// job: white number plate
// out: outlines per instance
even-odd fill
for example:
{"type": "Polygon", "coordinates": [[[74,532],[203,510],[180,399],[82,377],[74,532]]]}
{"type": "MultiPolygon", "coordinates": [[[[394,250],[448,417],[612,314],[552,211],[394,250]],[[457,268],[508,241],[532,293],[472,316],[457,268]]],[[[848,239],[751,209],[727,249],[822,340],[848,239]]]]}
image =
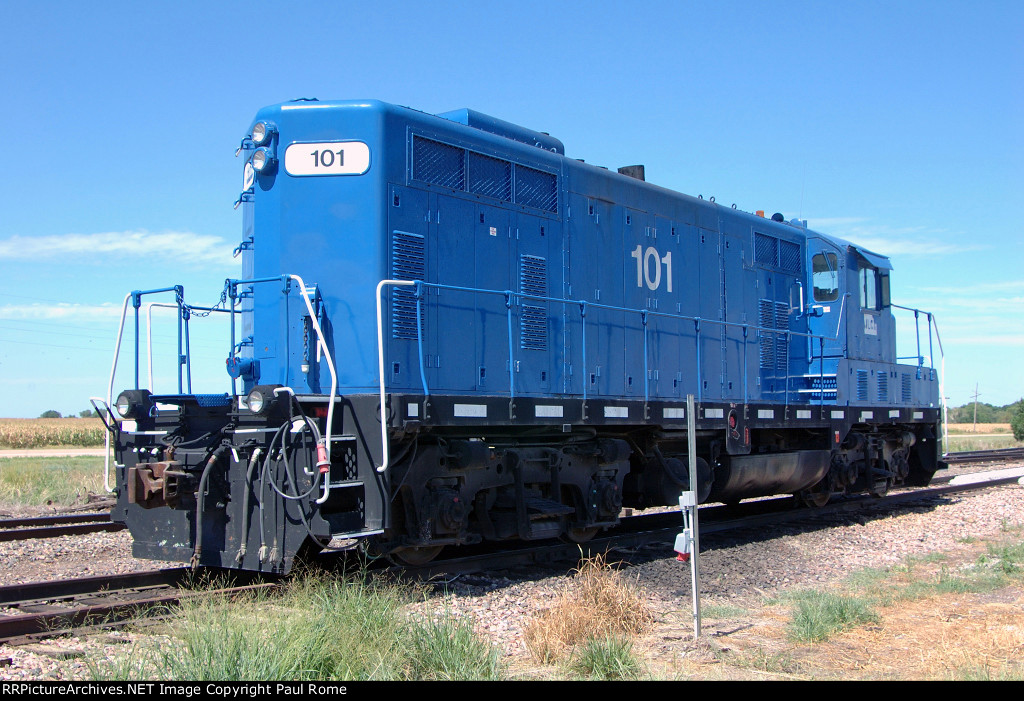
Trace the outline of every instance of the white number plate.
{"type": "Polygon", "coordinates": [[[288,146],[284,155],[284,169],[290,176],[342,175],[358,175],[366,172],[370,164],[370,152],[367,144],[356,141],[342,142],[295,143],[288,146]]]}

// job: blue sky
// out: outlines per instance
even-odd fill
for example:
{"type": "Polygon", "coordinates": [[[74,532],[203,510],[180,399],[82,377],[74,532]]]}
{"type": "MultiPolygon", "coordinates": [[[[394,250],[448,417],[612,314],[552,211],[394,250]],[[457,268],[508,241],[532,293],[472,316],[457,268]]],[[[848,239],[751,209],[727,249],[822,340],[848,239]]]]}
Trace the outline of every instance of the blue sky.
{"type": "MultiPolygon", "coordinates": [[[[1024,252],[1020,242],[1024,187],[1024,5],[1018,2],[544,2],[125,2],[24,2],[4,2],[0,70],[5,166],[0,172],[0,360],[0,416],[36,416],[46,409],[77,413],[92,395],[105,395],[121,300],[130,290],[182,283],[193,304],[216,303],[224,278],[240,274],[230,253],[240,238],[240,214],[231,208],[240,191],[242,162],[232,154],[259,107],[297,97],[382,99],[433,113],[468,107],[554,135],[564,141],[568,155],[611,167],[644,162],[648,180],[686,193],[809,220],[809,225],[893,257],[893,301],[935,312],[946,353],[946,394],[954,405],[968,402],[977,382],[981,400],[1003,405],[1024,396],[1024,252]]],[[[196,331],[196,390],[226,391],[226,335],[196,331]]],[[[166,323],[153,331],[168,360],[172,330],[166,323]]],[[[157,387],[169,388],[170,373],[157,372],[157,387]]],[[[914,355],[912,337],[899,354],[914,355]]],[[[118,388],[132,380],[119,371],[118,388]]]]}

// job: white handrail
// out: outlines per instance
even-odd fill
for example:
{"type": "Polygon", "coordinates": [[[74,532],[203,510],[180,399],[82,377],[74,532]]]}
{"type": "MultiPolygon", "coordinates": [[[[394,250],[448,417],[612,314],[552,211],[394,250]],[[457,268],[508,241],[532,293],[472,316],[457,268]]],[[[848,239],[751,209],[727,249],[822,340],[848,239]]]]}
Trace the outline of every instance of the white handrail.
{"type": "Polygon", "coordinates": [[[385,391],[383,329],[382,297],[381,293],[384,286],[415,286],[415,281],[395,280],[381,280],[376,287],[377,342],[378,348],[378,360],[380,395],[380,413],[382,448],[382,464],[376,469],[379,474],[385,472],[389,466],[389,451],[387,433],[387,422],[385,414],[385,404],[386,400],[385,391]]]}
{"type": "MultiPolygon", "coordinates": [[[[113,386],[126,317],[128,304],[132,297],[132,293],[128,293],[124,300],[119,327],[116,339],[115,351],[108,386],[106,401],[108,408],[112,403],[112,392],[113,386]]],[[[110,440],[111,432],[108,430],[105,435],[105,454],[104,485],[107,492],[113,492],[114,490],[109,481],[110,461],[110,440]]]]}
{"type": "Polygon", "coordinates": [[[147,334],[147,349],[148,381],[150,393],[154,391],[153,369],[152,350],[152,335],[151,312],[153,307],[178,309],[180,305],[167,303],[158,303],[155,302],[147,304],[146,314],[147,334]]]}
{"type": "MultiPolygon", "coordinates": [[[[331,389],[326,422],[325,441],[326,454],[329,460],[331,445],[331,433],[335,400],[337,393],[337,375],[333,360],[326,343],[325,337],[314,312],[308,291],[302,278],[297,275],[289,274],[288,278],[295,280],[298,284],[310,318],[317,335],[318,349],[322,349],[323,355],[327,362],[331,375],[331,389]]],[[[315,503],[323,504],[328,498],[330,491],[330,481],[328,474],[324,481],[324,493],[315,503]]]]}

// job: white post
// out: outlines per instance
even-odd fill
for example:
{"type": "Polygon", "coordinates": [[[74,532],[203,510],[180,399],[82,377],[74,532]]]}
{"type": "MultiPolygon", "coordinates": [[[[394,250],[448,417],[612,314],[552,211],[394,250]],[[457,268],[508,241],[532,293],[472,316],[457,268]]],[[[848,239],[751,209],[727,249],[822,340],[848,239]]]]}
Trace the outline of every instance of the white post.
{"type": "Polygon", "coordinates": [[[688,394],[687,399],[687,407],[686,412],[687,424],[689,476],[690,491],[693,495],[690,520],[692,546],[690,558],[693,612],[695,635],[695,639],[700,637],[701,629],[699,586],[700,579],[699,572],[698,496],[700,492],[698,483],[695,426],[695,403],[693,394],[688,394]]]}

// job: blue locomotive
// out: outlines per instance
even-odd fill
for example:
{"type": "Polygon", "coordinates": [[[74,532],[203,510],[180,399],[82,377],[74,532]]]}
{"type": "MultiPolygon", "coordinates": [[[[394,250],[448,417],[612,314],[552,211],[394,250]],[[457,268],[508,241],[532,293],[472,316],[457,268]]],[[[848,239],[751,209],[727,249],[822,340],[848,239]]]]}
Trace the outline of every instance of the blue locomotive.
{"type": "Polygon", "coordinates": [[[135,556],[264,571],[287,571],[300,551],[355,541],[407,564],[427,562],[444,547],[486,541],[561,538],[583,541],[618,522],[622,506],[674,505],[689,483],[686,397],[693,394],[699,499],[725,502],[789,492],[813,505],[845,492],[882,493],[894,484],[926,485],[940,463],[940,392],[932,355],[937,332],[930,314],[908,309],[918,325],[917,352],[910,364],[897,363],[889,260],[862,247],[809,230],[805,222],[749,213],[646,183],[640,165],[611,171],[566,156],[559,139],[466,109],[435,115],[379,102],[300,100],[261,109],[239,147],[243,155],[241,278],[227,280],[220,305],[190,306],[180,286],[130,293],[124,304],[135,312],[135,383],[106,408],[114,444],[115,519],[131,527],[135,556]],[[138,383],[140,309],[159,294],[172,295],[179,318],[178,391],[158,394],[138,383]],[[193,393],[188,326],[199,315],[224,317],[231,332],[223,394],[193,393]]]}

